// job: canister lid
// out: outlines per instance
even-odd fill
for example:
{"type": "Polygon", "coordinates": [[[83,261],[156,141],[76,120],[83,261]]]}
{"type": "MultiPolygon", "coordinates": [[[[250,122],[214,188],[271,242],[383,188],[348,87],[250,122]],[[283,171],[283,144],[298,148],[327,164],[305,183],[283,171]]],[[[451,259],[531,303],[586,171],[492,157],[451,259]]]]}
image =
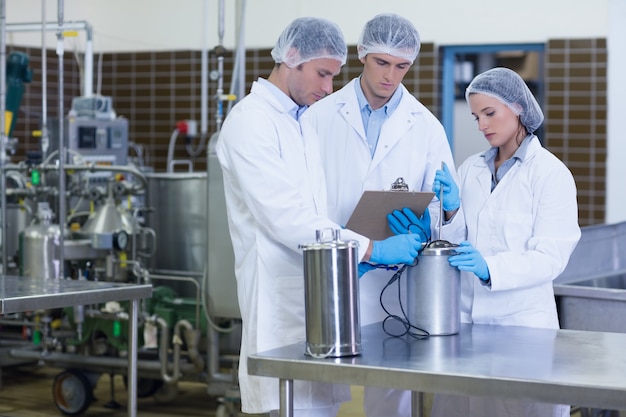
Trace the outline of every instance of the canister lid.
{"type": "Polygon", "coordinates": [[[421,252],[420,256],[428,256],[447,255],[451,255],[455,253],[455,248],[459,246],[448,241],[444,240],[436,240],[429,243],[421,252]]]}
{"type": "Polygon", "coordinates": [[[305,251],[312,250],[344,249],[353,248],[358,248],[358,241],[352,240],[343,241],[340,237],[340,229],[324,229],[316,231],[316,242],[305,244],[300,244],[299,248],[305,251]]]}

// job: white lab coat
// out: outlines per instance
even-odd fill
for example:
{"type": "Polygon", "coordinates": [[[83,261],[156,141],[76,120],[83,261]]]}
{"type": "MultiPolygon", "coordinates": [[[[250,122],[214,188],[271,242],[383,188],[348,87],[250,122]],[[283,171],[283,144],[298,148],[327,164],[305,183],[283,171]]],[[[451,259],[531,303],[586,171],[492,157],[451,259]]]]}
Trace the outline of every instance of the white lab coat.
{"type": "MultiPolygon", "coordinates": [[[[479,154],[470,157],[458,169],[461,198],[466,222],[468,239],[483,255],[489,267],[491,286],[482,285],[472,273],[462,272],[462,322],[549,328],[559,328],[552,282],[565,268],[581,234],[579,226],[575,182],[568,168],[551,153],[541,146],[537,137],[533,135],[524,160],[515,163],[491,193],[491,171],[479,154]]],[[[435,398],[433,417],[446,416],[484,416],[488,415],[524,417],[569,416],[569,407],[533,403],[522,400],[507,400],[490,398],[441,396],[435,398]]]]}
{"type": "MultiPolygon", "coordinates": [[[[392,183],[399,177],[403,177],[411,191],[431,191],[436,170],[441,168],[442,161],[446,163],[451,171],[455,172],[453,157],[442,125],[427,108],[422,105],[402,84],[402,98],[397,108],[383,124],[375,153],[372,159],[368,146],[354,85],[358,77],[338,91],[311,106],[305,114],[303,122],[312,124],[319,135],[328,193],[328,215],[334,221],[345,226],[364,190],[389,190],[392,183]]],[[[381,321],[387,316],[379,304],[379,295],[393,272],[379,270],[369,272],[360,280],[361,322],[364,325],[381,321]]],[[[443,239],[456,243],[464,236],[465,226],[463,222],[463,216],[459,214],[448,224],[443,226],[443,239]]],[[[435,196],[430,206],[433,240],[438,239],[439,201],[435,196]]],[[[396,288],[385,291],[384,303],[393,313],[400,314],[396,288]]]]}
{"type": "MultiPolygon", "coordinates": [[[[455,170],[454,162],[444,129],[435,116],[401,84],[402,98],[397,108],[383,124],[373,159],[369,149],[355,90],[356,78],[341,89],[313,105],[305,114],[303,123],[312,123],[320,138],[323,164],[327,181],[329,218],[345,226],[364,190],[389,190],[392,183],[399,177],[403,177],[411,191],[431,191],[436,171],[444,161],[454,174],[455,170]]],[[[365,387],[364,408],[367,417],[379,417],[410,416],[411,392],[369,387],[365,387]]],[[[380,305],[379,297],[384,287],[393,275],[393,271],[375,270],[367,273],[360,279],[360,316],[362,325],[380,322],[388,316],[380,305]]],[[[442,238],[456,244],[464,237],[465,229],[462,213],[460,211],[451,222],[442,228],[442,238]]],[[[402,317],[396,284],[385,291],[383,301],[388,311],[402,317]]],[[[438,239],[439,201],[435,196],[430,206],[432,225],[432,240],[438,239]]],[[[407,308],[405,272],[402,279],[402,301],[405,312],[407,308]]]]}
{"type": "MultiPolygon", "coordinates": [[[[341,227],[326,218],[325,183],[319,160],[319,150],[315,135],[302,134],[299,123],[290,116],[266,87],[258,83],[254,83],[250,94],[232,109],[224,123],[216,147],[217,156],[223,171],[224,187],[230,234],[234,250],[238,297],[243,322],[239,377],[242,399],[242,411],[248,413],[263,413],[279,408],[277,379],[249,376],[247,372],[247,355],[302,341],[303,354],[305,347],[305,326],[303,260],[299,245],[314,242],[316,230],[341,227]]],[[[303,409],[333,406],[350,399],[349,386],[302,382],[295,383],[294,409],[303,409]]],[[[359,259],[365,254],[369,240],[344,230],[341,237],[359,241],[359,259]]]]}

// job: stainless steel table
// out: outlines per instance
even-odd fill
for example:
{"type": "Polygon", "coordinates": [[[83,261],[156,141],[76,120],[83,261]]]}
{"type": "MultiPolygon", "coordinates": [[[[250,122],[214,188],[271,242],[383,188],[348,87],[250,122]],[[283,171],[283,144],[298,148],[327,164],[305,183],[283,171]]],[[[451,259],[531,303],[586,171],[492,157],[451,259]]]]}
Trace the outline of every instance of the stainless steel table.
{"type": "Polygon", "coordinates": [[[415,407],[420,405],[416,397],[421,392],[458,394],[526,399],[550,403],[570,404],[586,407],[608,409],[626,409],[626,334],[616,333],[539,329],[521,327],[462,324],[459,334],[451,336],[435,336],[421,340],[405,337],[390,337],[383,332],[381,324],[373,324],[362,328],[363,353],[359,356],[330,359],[314,359],[304,355],[304,342],[253,355],[248,358],[248,372],[253,375],[279,378],[281,416],[293,416],[293,380],[307,380],[369,386],[379,386],[413,391],[413,416],[418,411],[415,407]]]}
{"type": "Polygon", "coordinates": [[[49,309],[114,301],[130,301],[129,322],[128,382],[128,415],[132,417],[136,416],[137,403],[136,399],[137,387],[137,335],[138,299],[152,297],[152,284],[125,284],[121,283],[67,280],[35,280],[23,277],[11,276],[0,276],[0,314],[4,314],[34,310],[49,309]]]}

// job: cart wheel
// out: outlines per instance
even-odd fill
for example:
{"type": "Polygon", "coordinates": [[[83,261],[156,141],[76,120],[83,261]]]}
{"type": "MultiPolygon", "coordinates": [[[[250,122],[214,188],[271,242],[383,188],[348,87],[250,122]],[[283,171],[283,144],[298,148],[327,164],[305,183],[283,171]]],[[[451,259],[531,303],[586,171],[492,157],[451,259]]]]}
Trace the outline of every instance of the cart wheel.
{"type": "Polygon", "coordinates": [[[164,404],[173,401],[177,397],[179,393],[178,384],[176,383],[165,383],[154,393],[153,397],[156,402],[164,404]]]}
{"type": "Polygon", "coordinates": [[[53,398],[56,406],[63,414],[73,416],[83,414],[94,400],[93,393],[93,388],[91,383],[87,377],[80,371],[75,369],[69,369],[57,375],[54,380],[52,388],[53,398]]]}
{"type": "MultiPolygon", "coordinates": [[[[137,383],[137,398],[145,398],[153,396],[164,384],[163,380],[158,379],[144,378],[138,378],[137,383]]],[[[123,377],[124,386],[128,389],[128,380],[126,374],[123,377]]]]}

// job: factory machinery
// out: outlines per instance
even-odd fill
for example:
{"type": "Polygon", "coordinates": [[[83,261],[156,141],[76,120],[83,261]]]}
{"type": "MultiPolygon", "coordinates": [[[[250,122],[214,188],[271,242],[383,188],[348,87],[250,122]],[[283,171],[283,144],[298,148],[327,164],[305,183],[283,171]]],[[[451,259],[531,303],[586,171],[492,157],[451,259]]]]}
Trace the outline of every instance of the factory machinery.
{"type": "MultiPolygon", "coordinates": [[[[37,280],[67,279],[132,283],[152,283],[153,297],[140,302],[137,397],[152,397],[162,402],[176,398],[179,381],[195,381],[207,384],[207,393],[221,400],[217,415],[232,415],[238,411],[239,394],[236,373],[240,335],[240,324],[233,267],[234,262],[227,227],[220,168],[213,153],[209,154],[207,172],[155,173],[128,156],[133,144],[128,142],[128,120],[115,116],[110,98],[94,96],[75,98],[68,116],[62,121],[68,147],[62,173],[59,167],[58,137],[51,135],[47,157],[38,152],[29,153],[26,160],[5,164],[7,226],[2,241],[7,255],[3,267],[6,274],[37,280]],[[57,209],[63,199],[68,213],[61,219],[57,209]],[[64,183],[65,192],[61,193],[58,183],[64,183]]],[[[105,304],[89,304],[57,310],[41,310],[0,316],[1,366],[30,363],[64,369],[54,380],[52,390],[54,403],[63,415],[83,414],[94,400],[93,390],[101,374],[126,376],[128,347],[128,304],[109,301],[105,304]]],[[[109,406],[117,406],[112,385],[109,406]]],[[[52,133],[57,131],[59,121],[50,121],[52,133]]]]}
{"type": "MultiPolygon", "coordinates": [[[[200,145],[186,150],[192,158],[207,150],[207,171],[194,172],[192,162],[172,160],[175,137],[183,133],[175,128],[168,154],[167,172],[157,173],[143,163],[143,148],[129,140],[129,121],[115,113],[112,99],[93,92],[92,27],[86,22],[64,22],[64,2],[57,0],[57,23],[45,22],[45,2],[42,2],[42,23],[5,25],[4,0],[1,7],[0,99],[0,118],[5,129],[0,133],[0,194],[2,273],[27,283],[41,280],[52,283],[65,279],[153,285],[152,297],[139,301],[136,395],[166,402],[177,397],[179,381],[191,381],[206,384],[208,395],[218,398],[217,416],[236,415],[240,409],[237,371],[241,333],[241,324],[234,273],[234,257],[227,226],[221,171],[212,147],[215,141],[207,139],[208,76],[217,82],[217,131],[223,118],[224,102],[242,95],[245,56],[242,42],[245,0],[238,0],[240,22],[234,80],[230,94],[223,94],[223,72],[224,0],[219,1],[219,45],[215,49],[217,71],[208,71],[208,50],[203,45],[202,58],[200,145]],[[42,31],[42,111],[40,149],[28,153],[23,160],[12,161],[17,141],[12,135],[23,93],[32,76],[28,55],[13,51],[5,61],[6,31],[42,31]],[[58,114],[65,116],[55,120],[47,120],[45,31],[57,31],[56,53],[62,57],[64,30],[85,30],[84,77],[81,96],[73,98],[70,111],[63,110],[63,77],[58,77],[58,114]],[[173,172],[172,166],[183,163],[190,168],[186,173],[173,172]]],[[[118,407],[114,397],[114,375],[120,375],[129,387],[129,352],[134,354],[135,343],[129,339],[129,311],[134,313],[129,302],[94,303],[87,298],[84,305],[51,310],[47,309],[0,315],[0,379],[2,367],[17,365],[49,366],[63,370],[54,379],[51,398],[62,415],[82,415],[94,400],[93,389],[103,374],[111,375],[111,396],[105,406],[118,407]]],[[[208,34],[209,2],[204,1],[205,38],[208,34]]],[[[58,74],[63,74],[63,59],[58,60],[58,74]]]]}

